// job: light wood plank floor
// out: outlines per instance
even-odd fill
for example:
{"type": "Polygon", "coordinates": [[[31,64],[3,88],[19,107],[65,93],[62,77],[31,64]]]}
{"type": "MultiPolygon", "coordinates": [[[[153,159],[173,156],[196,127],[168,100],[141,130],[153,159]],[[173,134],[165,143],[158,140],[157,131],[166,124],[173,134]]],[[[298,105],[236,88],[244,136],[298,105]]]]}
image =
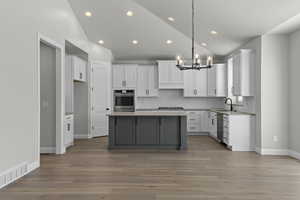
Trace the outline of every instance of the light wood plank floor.
{"type": "Polygon", "coordinates": [[[61,156],[45,155],[41,157],[41,168],[0,191],[0,200],[104,200],[235,200],[300,200],[300,162],[289,157],[267,156],[262,157],[254,153],[230,152],[210,138],[205,136],[190,136],[189,141],[189,150],[180,152],[169,150],[160,151],[150,150],[142,150],[110,151],[106,150],[107,138],[101,138],[76,141],[76,145],[68,150],[68,154],[61,156]]]}

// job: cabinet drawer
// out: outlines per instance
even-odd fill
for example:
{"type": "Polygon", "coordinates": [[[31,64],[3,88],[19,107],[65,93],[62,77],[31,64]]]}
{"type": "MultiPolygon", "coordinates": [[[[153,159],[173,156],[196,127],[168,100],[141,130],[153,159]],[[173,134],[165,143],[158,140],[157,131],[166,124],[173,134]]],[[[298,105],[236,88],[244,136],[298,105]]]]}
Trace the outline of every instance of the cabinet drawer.
{"type": "Polygon", "coordinates": [[[200,127],[192,125],[190,126],[188,126],[188,132],[200,132],[200,127]]]}

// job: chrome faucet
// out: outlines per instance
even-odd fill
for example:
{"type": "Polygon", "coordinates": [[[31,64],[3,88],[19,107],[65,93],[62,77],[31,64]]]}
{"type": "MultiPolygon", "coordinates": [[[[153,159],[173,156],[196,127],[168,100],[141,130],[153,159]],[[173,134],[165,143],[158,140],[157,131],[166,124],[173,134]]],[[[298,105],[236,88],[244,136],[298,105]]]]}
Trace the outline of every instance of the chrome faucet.
{"type": "Polygon", "coordinates": [[[230,100],[230,110],[232,113],[233,109],[233,102],[231,98],[227,98],[225,99],[225,103],[226,105],[229,100],[230,100]]]}

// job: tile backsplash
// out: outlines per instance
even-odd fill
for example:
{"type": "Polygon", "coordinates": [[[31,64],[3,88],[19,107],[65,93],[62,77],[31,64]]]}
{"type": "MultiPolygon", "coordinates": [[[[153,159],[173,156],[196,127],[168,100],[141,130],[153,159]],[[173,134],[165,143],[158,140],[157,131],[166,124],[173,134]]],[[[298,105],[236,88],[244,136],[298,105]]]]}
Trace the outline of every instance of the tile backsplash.
{"type": "Polygon", "coordinates": [[[136,107],[136,109],[145,109],[163,107],[183,107],[189,109],[198,108],[196,109],[218,108],[224,108],[224,98],[203,97],[193,98],[184,98],[183,95],[183,90],[160,90],[159,93],[159,97],[147,98],[137,98],[136,107]]]}

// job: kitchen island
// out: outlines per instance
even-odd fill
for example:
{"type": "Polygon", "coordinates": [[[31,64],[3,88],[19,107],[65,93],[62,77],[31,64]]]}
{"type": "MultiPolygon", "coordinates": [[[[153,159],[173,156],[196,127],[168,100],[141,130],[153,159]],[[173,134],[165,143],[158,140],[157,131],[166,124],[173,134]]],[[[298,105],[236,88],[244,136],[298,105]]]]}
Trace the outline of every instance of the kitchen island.
{"type": "Polygon", "coordinates": [[[187,124],[186,126],[187,120],[186,113],[182,111],[171,112],[153,111],[141,111],[137,112],[113,112],[110,114],[108,114],[109,120],[109,142],[108,149],[128,149],[132,148],[137,149],[141,148],[143,149],[147,148],[152,149],[187,149],[187,124]]]}

